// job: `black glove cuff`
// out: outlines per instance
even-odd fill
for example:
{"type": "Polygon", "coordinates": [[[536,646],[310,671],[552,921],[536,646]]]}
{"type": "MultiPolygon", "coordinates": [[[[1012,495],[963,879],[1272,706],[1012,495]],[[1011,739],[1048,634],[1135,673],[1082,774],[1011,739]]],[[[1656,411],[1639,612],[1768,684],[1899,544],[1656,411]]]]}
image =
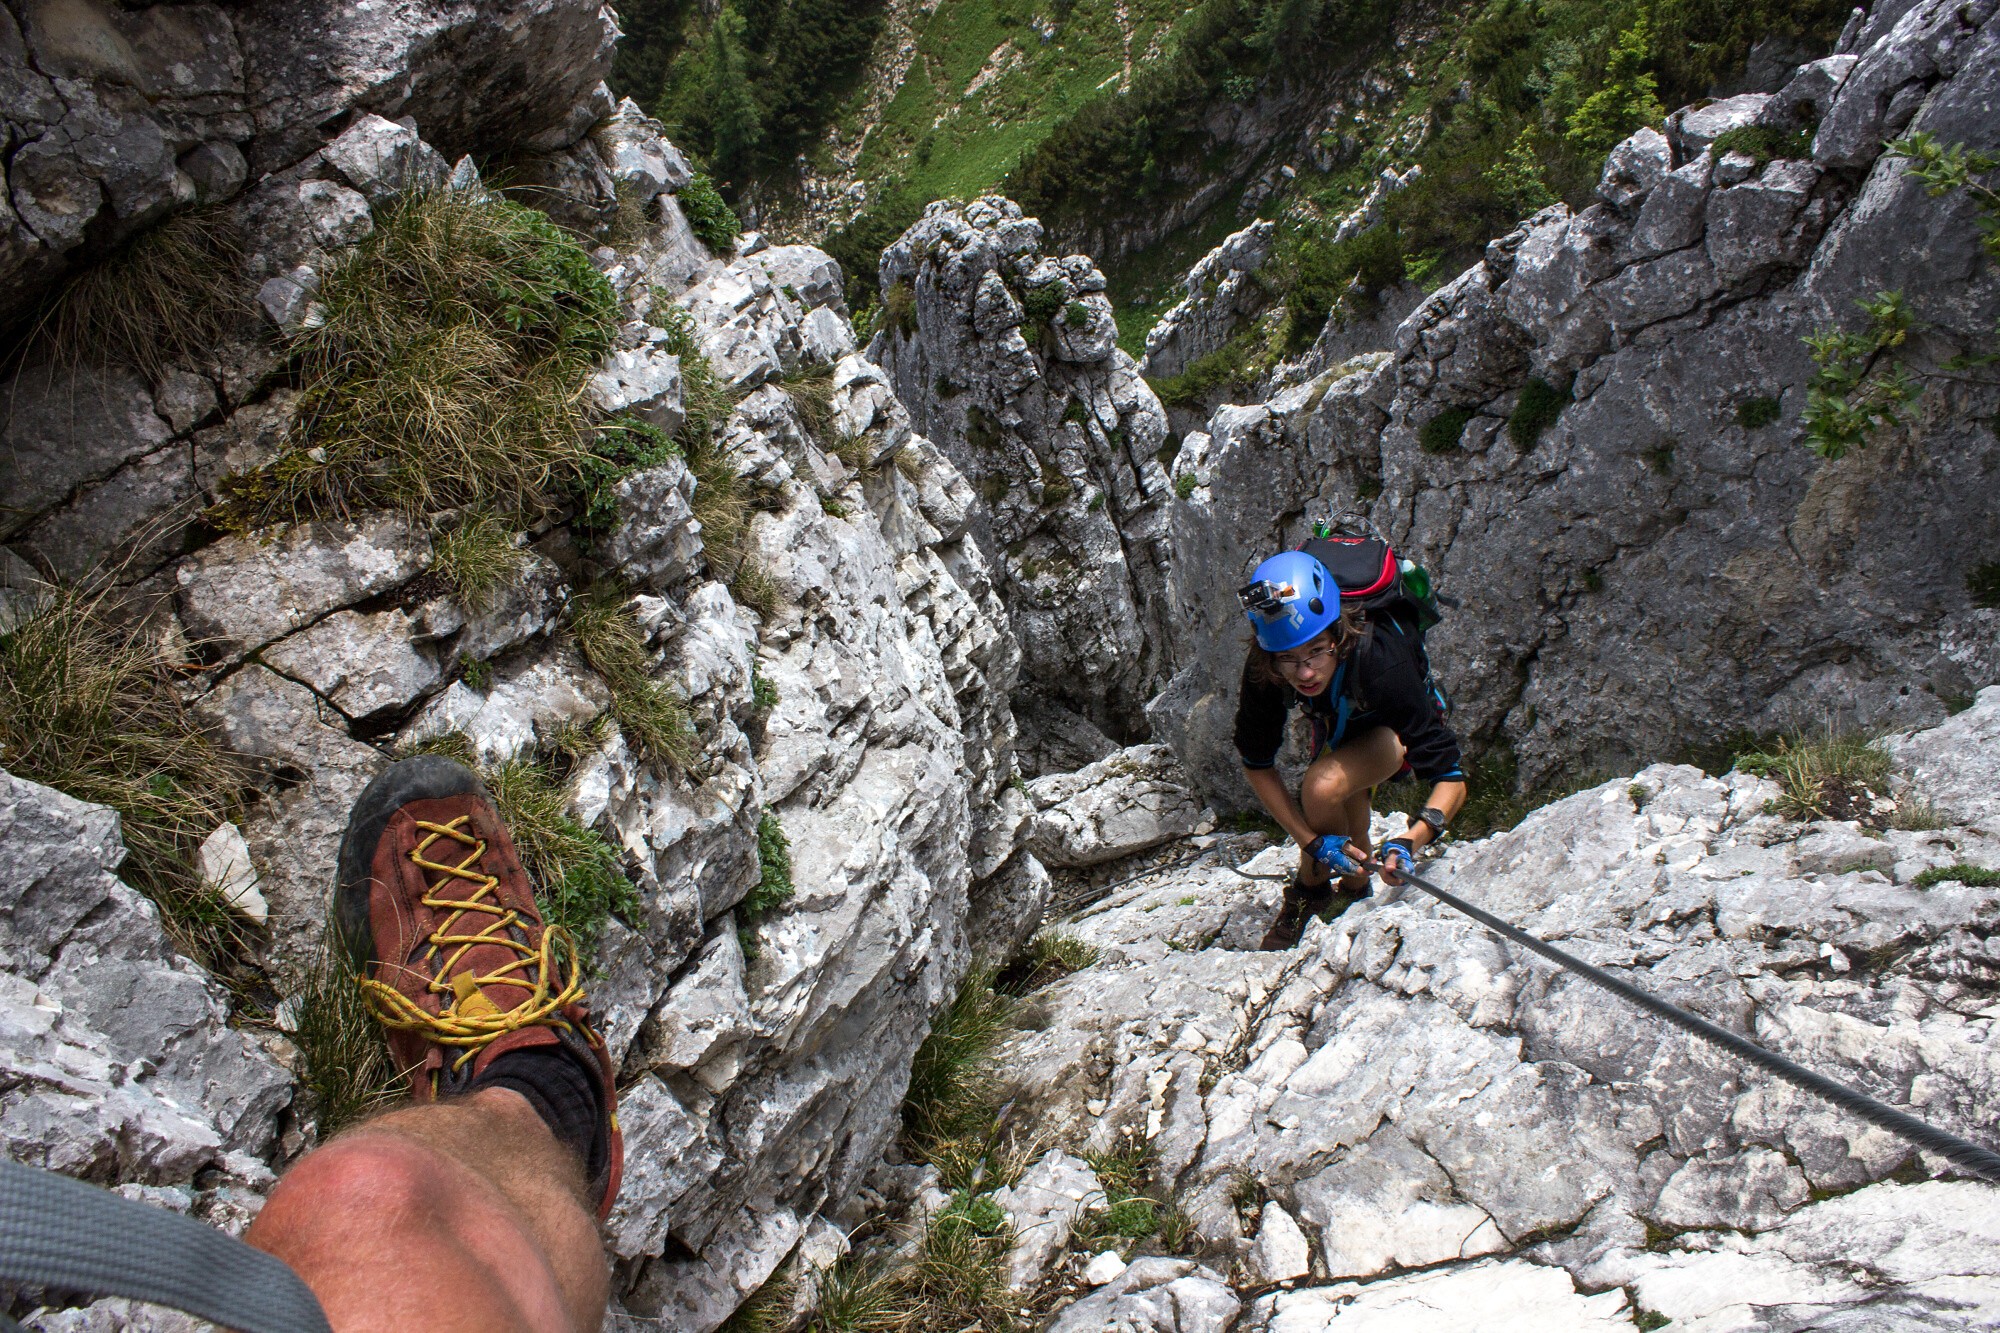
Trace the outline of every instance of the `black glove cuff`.
{"type": "Polygon", "coordinates": [[[1414,844],[1406,837],[1398,837],[1385,840],[1381,848],[1385,854],[1390,847],[1400,848],[1409,858],[1413,864],[1416,858],[1414,844]]]}

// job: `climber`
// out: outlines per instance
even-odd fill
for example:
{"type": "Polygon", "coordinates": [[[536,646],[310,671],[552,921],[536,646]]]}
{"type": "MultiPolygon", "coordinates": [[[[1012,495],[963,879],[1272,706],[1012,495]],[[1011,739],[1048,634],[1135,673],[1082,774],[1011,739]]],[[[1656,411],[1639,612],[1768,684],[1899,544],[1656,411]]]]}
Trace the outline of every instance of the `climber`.
{"type": "MultiPolygon", "coordinates": [[[[1261,946],[1280,950],[1296,946],[1311,915],[1331,916],[1335,903],[1332,872],[1340,872],[1340,892],[1350,902],[1370,892],[1364,863],[1369,856],[1373,789],[1406,768],[1433,785],[1426,804],[1405,833],[1384,843],[1381,860],[1386,902],[1401,892],[1394,866],[1413,866],[1416,851],[1439,838],[1468,795],[1458,742],[1442,715],[1440,698],[1430,684],[1420,633],[1410,618],[1391,609],[1362,610],[1352,589],[1344,605],[1342,587],[1314,553],[1286,551],[1263,562],[1240,594],[1254,634],[1244,665],[1235,724],[1235,741],[1246,779],[1264,808],[1300,845],[1299,869],[1261,946]],[[1313,728],[1309,764],[1295,801],[1275,766],[1287,714],[1300,705],[1313,728]]],[[[1393,572],[1394,555],[1378,542],[1393,572]]]]}
{"type": "Polygon", "coordinates": [[[423,756],[395,763],[360,794],[341,845],[335,905],[337,930],[364,974],[356,979],[410,1082],[415,1104],[368,1120],[309,1153],[283,1176],[245,1238],[285,1262],[312,1288],[335,1329],[596,1330],[606,1310],[609,1278],[597,1228],[616,1195],[623,1161],[610,1059],[583,1002],[574,947],[561,929],[545,929],[510,836],[475,774],[446,758],[423,756]]]}

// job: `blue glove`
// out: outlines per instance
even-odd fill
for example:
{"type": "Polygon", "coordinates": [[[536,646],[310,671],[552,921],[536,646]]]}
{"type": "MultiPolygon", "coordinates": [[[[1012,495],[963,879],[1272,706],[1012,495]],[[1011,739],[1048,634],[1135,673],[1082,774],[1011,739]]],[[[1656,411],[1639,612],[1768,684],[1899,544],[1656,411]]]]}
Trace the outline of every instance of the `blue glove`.
{"type": "Polygon", "coordinates": [[[1306,852],[1331,870],[1342,875],[1352,875],[1365,873],[1362,866],[1350,853],[1351,840],[1342,835],[1332,834],[1318,837],[1306,847],[1306,852]]]}
{"type": "Polygon", "coordinates": [[[1374,895],[1382,904],[1400,900],[1406,884],[1399,878],[1402,873],[1414,870],[1414,848],[1408,840],[1399,838],[1386,841],[1381,848],[1377,860],[1378,869],[1381,873],[1383,888],[1374,895]]]}

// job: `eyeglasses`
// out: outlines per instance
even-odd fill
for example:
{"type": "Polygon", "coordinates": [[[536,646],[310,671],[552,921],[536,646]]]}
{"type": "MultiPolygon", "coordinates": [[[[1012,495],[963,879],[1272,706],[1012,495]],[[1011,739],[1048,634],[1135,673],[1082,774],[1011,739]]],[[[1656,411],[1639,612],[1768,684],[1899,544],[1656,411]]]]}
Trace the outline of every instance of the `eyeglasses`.
{"type": "Polygon", "coordinates": [[[1274,662],[1278,669],[1287,674],[1296,674],[1310,667],[1319,669],[1338,656],[1338,649],[1329,645],[1300,656],[1283,654],[1275,655],[1274,662]]]}

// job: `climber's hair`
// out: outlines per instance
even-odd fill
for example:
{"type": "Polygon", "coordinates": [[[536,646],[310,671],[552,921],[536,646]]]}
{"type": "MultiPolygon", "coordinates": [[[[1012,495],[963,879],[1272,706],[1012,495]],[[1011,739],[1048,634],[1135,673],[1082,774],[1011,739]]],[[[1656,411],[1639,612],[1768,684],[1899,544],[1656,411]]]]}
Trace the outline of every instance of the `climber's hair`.
{"type": "MultiPolygon", "coordinates": [[[[1346,660],[1367,634],[1368,623],[1364,615],[1353,608],[1344,606],[1338,620],[1313,641],[1330,634],[1340,660],[1346,660]]],[[[1263,684],[1288,685],[1289,681],[1276,665],[1276,655],[1266,650],[1252,637],[1247,641],[1247,661],[1252,678],[1263,684]]]]}

